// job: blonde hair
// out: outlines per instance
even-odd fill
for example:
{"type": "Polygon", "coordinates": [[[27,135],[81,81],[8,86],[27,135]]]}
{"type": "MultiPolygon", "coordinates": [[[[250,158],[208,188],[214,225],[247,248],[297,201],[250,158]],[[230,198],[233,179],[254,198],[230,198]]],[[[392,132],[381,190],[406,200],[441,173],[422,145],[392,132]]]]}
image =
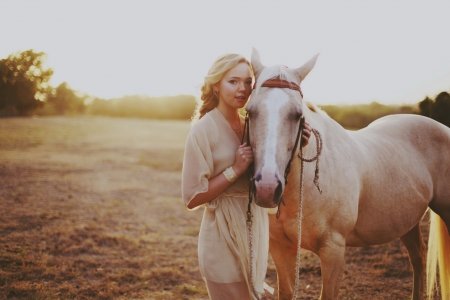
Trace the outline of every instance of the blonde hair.
{"type": "Polygon", "coordinates": [[[253,70],[248,60],[244,57],[238,54],[226,54],[219,57],[213,64],[204,79],[204,83],[201,88],[201,101],[197,106],[194,114],[192,120],[195,121],[200,119],[208,112],[212,110],[217,106],[219,102],[218,95],[213,89],[213,85],[219,82],[223,77],[225,73],[236,66],[240,63],[246,63],[249,67],[253,78],[253,70]]]}

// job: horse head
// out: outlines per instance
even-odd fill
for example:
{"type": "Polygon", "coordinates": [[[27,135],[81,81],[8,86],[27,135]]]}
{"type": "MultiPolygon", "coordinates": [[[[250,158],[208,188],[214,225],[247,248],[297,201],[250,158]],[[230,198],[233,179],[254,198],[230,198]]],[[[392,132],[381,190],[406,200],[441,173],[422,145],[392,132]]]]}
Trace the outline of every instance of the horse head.
{"type": "Polygon", "coordinates": [[[251,61],[255,76],[256,82],[251,98],[246,108],[249,118],[249,125],[250,143],[253,149],[254,157],[254,181],[255,201],[260,206],[270,208],[278,206],[281,200],[285,186],[285,171],[291,158],[291,154],[295,151],[297,134],[299,130],[299,123],[303,113],[303,97],[299,87],[301,82],[314,66],[318,55],[314,56],[311,60],[298,69],[289,69],[281,65],[266,67],[262,64],[258,52],[254,48],[251,61]]]}

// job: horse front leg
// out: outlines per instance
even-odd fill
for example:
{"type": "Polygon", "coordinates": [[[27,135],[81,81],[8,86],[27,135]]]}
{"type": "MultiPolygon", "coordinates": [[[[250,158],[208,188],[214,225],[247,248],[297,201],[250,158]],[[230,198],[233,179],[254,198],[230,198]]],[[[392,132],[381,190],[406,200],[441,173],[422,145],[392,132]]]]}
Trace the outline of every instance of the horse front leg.
{"type": "Polygon", "coordinates": [[[274,239],[270,238],[269,241],[269,247],[270,253],[275,264],[277,272],[278,290],[278,300],[291,300],[294,292],[295,284],[295,274],[296,256],[296,252],[295,245],[290,245],[286,243],[282,243],[274,239]]]}
{"type": "Polygon", "coordinates": [[[317,251],[321,261],[322,279],[322,287],[320,299],[323,300],[330,300],[337,299],[340,285],[344,269],[345,259],[345,239],[340,236],[330,241],[325,241],[322,247],[317,251]]]}
{"type": "Polygon", "coordinates": [[[424,284],[424,280],[426,257],[426,247],[423,241],[419,225],[418,223],[414,228],[400,238],[403,243],[408,251],[410,262],[413,268],[413,275],[414,279],[413,284],[413,292],[412,299],[417,300],[422,299],[422,296],[424,284]]]}

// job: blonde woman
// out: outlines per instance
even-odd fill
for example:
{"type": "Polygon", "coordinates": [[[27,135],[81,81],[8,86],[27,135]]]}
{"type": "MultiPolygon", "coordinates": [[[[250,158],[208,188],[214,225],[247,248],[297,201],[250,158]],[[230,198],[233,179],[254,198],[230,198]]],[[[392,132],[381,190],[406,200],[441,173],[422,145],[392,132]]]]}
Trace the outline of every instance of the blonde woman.
{"type": "MultiPolygon", "coordinates": [[[[204,80],[201,98],[203,102],[197,109],[197,114],[187,139],[184,156],[182,176],[182,196],[187,209],[195,209],[201,206],[205,207],[199,235],[198,254],[200,272],[206,283],[210,299],[217,300],[242,300],[259,298],[264,292],[268,253],[268,217],[265,209],[252,204],[253,223],[252,227],[253,239],[253,270],[249,270],[249,258],[250,252],[248,244],[246,222],[246,213],[248,201],[248,182],[247,169],[253,160],[252,148],[246,144],[240,145],[243,132],[244,120],[237,110],[244,107],[248,100],[252,90],[253,73],[251,65],[243,56],[236,54],[227,54],[218,58],[213,64],[204,80]],[[252,271],[253,283],[249,282],[252,271]],[[253,294],[254,289],[258,295],[253,294]]],[[[307,125],[303,138],[305,145],[310,134],[310,129],[307,125]]]]}

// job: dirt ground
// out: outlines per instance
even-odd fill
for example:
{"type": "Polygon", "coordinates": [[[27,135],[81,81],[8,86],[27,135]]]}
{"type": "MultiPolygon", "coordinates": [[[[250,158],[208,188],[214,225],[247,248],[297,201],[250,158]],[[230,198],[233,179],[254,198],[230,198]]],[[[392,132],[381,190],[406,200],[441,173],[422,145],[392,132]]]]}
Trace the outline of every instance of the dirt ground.
{"type": "MultiPolygon", "coordinates": [[[[189,122],[93,117],[22,118],[0,119],[0,299],[208,299],[206,290],[199,273],[197,258],[197,238],[203,210],[187,211],[181,201],[180,178],[184,143],[189,129],[189,122]]],[[[361,248],[348,248],[346,258],[346,269],[340,292],[340,299],[409,299],[412,287],[412,273],[406,250],[400,240],[383,245],[361,248]]],[[[300,299],[318,299],[320,292],[320,262],[314,254],[304,251],[302,257],[300,299]]],[[[274,265],[270,260],[266,283],[276,287],[276,273],[274,265]]],[[[425,219],[422,232],[427,235],[427,223],[425,219]]],[[[276,296],[266,295],[264,299],[276,299],[276,296]]]]}

